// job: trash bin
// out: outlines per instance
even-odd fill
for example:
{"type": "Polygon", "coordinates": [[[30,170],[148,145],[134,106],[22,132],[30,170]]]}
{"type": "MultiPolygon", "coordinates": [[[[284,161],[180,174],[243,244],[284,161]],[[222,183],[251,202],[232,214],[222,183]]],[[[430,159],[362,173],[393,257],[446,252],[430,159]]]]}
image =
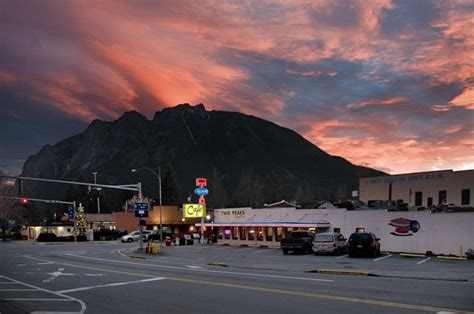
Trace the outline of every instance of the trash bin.
{"type": "Polygon", "coordinates": [[[165,245],[167,246],[171,246],[171,239],[168,235],[165,239],[165,245]]]}

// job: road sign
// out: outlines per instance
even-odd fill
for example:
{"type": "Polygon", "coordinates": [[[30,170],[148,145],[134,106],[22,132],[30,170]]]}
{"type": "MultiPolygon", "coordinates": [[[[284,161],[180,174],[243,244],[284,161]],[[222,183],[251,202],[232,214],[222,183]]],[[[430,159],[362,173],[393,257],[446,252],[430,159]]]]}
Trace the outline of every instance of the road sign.
{"type": "Polygon", "coordinates": [[[207,188],[201,187],[197,187],[196,189],[195,187],[194,193],[199,196],[205,196],[209,194],[209,192],[207,188]]]}
{"type": "Polygon", "coordinates": [[[73,206],[68,206],[68,210],[67,214],[68,218],[70,221],[74,221],[75,219],[75,212],[73,206]]]}
{"type": "Polygon", "coordinates": [[[134,205],[135,217],[148,217],[149,211],[149,204],[147,203],[135,203],[134,205]]]}
{"type": "Polygon", "coordinates": [[[184,213],[184,217],[187,218],[192,218],[205,217],[206,215],[206,209],[205,205],[201,204],[185,204],[183,205],[184,213]]]}

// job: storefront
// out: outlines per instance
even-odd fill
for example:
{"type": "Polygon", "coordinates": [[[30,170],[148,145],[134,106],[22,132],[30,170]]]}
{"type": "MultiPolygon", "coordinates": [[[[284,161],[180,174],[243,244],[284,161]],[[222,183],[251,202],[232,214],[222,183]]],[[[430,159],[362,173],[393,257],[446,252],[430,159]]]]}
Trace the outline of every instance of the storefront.
{"type": "MultiPolygon", "coordinates": [[[[254,209],[248,208],[236,208],[218,209],[214,210],[214,221],[210,223],[206,223],[203,225],[217,237],[217,243],[227,244],[258,245],[277,246],[282,238],[286,237],[289,232],[296,230],[312,230],[316,232],[322,232],[329,231],[330,227],[330,223],[324,219],[324,214],[319,213],[314,210],[307,210],[292,208],[268,208],[254,209]]],[[[200,222],[195,226],[200,227],[200,222]]]]}

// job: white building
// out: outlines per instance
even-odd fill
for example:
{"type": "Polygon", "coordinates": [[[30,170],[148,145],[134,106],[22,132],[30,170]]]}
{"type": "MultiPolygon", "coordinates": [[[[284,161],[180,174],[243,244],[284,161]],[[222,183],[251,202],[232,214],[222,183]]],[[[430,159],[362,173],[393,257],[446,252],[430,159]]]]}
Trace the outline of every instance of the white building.
{"type": "Polygon", "coordinates": [[[335,231],[340,232],[347,238],[357,230],[363,230],[375,233],[381,240],[381,250],[393,252],[424,253],[430,251],[436,254],[446,254],[461,255],[470,248],[474,250],[474,212],[440,213],[433,213],[426,211],[392,212],[381,210],[312,209],[280,208],[264,208],[260,209],[244,208],[229,208],[214,210],[214,222],[204,224],[218,235],[218,243],[227,244],[274,246],[279,246],[279,241],[290,231],[300,229],[311,229],[316,232],[335,231]]]}
{"type": "Polygon", "coordinates": [[[437,205],[446,203],[461,207],[474,207],[473,197],[474,185],[474,170],[459,171],[447,170],[441,171],[424,172],[405,174],[363,178],[359,179],[359,199],[364,202],[368,203],[378,200],[388,200],[396,202],[398,204],[406,203],[408,208],[431,208],[437,205]]]}

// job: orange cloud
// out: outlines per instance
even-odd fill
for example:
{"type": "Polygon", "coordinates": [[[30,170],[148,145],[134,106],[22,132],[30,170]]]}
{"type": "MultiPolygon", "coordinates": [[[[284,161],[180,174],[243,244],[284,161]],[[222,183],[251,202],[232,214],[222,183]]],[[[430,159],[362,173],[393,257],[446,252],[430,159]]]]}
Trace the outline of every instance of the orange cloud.
{"type": "Polygon", "coordinates": [[[470,87],[469,87],[462,92],[462,94],[457,96],[448,103],[455,106],[463,107],[470,110],[474,110],[474,88],[470,87]]]}

